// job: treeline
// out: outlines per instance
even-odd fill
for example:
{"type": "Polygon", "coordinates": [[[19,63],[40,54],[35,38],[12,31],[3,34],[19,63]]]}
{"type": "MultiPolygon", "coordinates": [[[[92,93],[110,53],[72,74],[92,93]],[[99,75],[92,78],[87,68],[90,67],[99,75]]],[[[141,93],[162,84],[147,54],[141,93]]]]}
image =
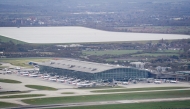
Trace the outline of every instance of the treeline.
{"type": "Polygon", "coordinates": [[[46,44],[48,45],[42,44],[16,44],[11,41],[7,42],[0,42],[0,52],[1,52],[0,56],[5,56],[9,58],[10,57],[70,57],[77,58],[80,54],[81,53],[77,51],[80,49],[74,48],[65,48],[61,49],[56,47],[55,46],[50,44],[51,45],[46,44]]]}

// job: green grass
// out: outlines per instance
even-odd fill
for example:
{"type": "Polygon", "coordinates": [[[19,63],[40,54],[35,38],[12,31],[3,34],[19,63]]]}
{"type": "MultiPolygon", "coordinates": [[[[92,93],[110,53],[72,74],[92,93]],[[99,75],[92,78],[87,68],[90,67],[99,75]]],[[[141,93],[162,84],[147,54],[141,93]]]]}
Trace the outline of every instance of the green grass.
{"type": "Polygon", "coordinates": [[[29,91],[9,91],[7,92],[0,92],[0,96],[1,95],[7,94],[5,95],[9,94],[13,94],[26,93],[31,92],[29,91]]]}
{"type": "Polygon", "coordinates": [[[11,41],[15,44],[25,44],[27,43],[19,40],[18,40],[10,38],[3,36],[0,35],[0,41],[3,42],[7,42],[11,41]]]}
{"type": "Polygon", "coordinates": [[[159,50],[156,52],[161,53],[179,53],[180,51],[183,52],[183,50],[159,50]]]}
{"type": "Polygon", "coordinates": [[[11,107],[15,107],[20,106],[18,104],[8,103],[4,102],[0,102],[0,108],[11,107]]]}
{"type": "Polygon", "coordinates": [[[34,85],[25,85],[26,87],[40,90],[47,90],[54,91],[58,89],[55,88],[46,86],[34,85]]]}
{"type": "Polygon", "coordinates": [[[8,79],[4,79],[0,78],[0,82],[7,83],[22,83],[22,82],[14,80],[8,79]]]}
{"type": "Polygon", "coordinates": [[[131,56],[151,56],[155,57],[162,56],[174,56],[172,55],[178,56],[180,54],[172,53],[145,53],[141,54],[136,54],[131,56]]]}
{"type": "Polygon", "coordinates": [[[169,98],[186,97],[190,97],[190,91],[188,90],[182,90],[178,91],[168,91],[154,92],[150,92],[132,93],[127,93],[109,94],[92,95],[76,96],[59,97],[43,98],[31,99],[21,100],[24,102],[28,104],[40,105],[43,104],[51,104],[68,103],[84,102],[88,102],[105,101],[122,100],[129,100],[142,99],[146,99],[163,98],[169,98]]]}
{"type": "Polygon", "coordinates": [[[140,52],[143,50],[107,50],[105,51],[83,51],[81,52],[85,55],[98,55],[99,56],[107,54],[112,55],[117,55],[130,54],[140,52]]]}
{"type": "Polygon", "coordinates": [[[126,31],[131,32],[146,33],[164,33],[165,35],[165,33],[169,34],[167,33],[172,34],[189,34],[190,28],[190,26],[142,26],[140,27],[115,27],[116,29],[121,30],[128,30],[126,31]]]}
{"type": "Polygon", "coordinates": [[[36,62],[41,62],[50,60],[52,58],[4,58],[0,60],[2,61],[1,62],[9,63],[16,66],[26,67],[30,68],[33,67],[27,64],[31,61],[36,62]]]}
{"type": "MultiPolygon", "coordinates": [[[[104,42],[84,42],[79,44],[84,44],[82,43],[87,44],[117,44],[130,43],[135,44],[136,43],[145,44],[149,42],[156,43],[157,43],[161,40],[138,40],[134,41],[118,41],[104,42]]],[[[167,41],[174,41],[171,39],[169,40],[167,41]]],[[[66,42],[66,44],[67,44],[67,43],[66,42]]]]}
{"type": "MultiPolygon", "coordinates": [[[[142,103],[138,103],[122,104],[117,104],[105,105],[89,106],[85,106],[69,107],[64,107],[64,109],[190,109],[190,101],[188,100],[184,101],[172,101],[158,102],[142,103]]],[[[56,109],[63,109],[61,108],[53,108],[56,109]]]]}
{"type": "Polygon", "coordinates": [[[63,94],[74,94],[74,92],[62,92],[64,93],[60,93],[63,94]]]}
{"type": "Polygon", "coordinates": [[[12,95],[4,96],[0,96],[0,99],[7,98],[23,98],[34,97],[45,96],[45,94],[25,94],[21,95],[12,95]]]}
{"type": "Polygon", "coordinates": [[[190,88],[190,87],[152,87],[150,88],[131,88],[127,89],[129,88],[121,89],[115,89],[101,90],[95,90],[90,92],[94,92],[97,93],[108,92],[120,92],[133,91],[142,91],[155,90],[162,90],[175,89],[179,89],[190,88]]]}

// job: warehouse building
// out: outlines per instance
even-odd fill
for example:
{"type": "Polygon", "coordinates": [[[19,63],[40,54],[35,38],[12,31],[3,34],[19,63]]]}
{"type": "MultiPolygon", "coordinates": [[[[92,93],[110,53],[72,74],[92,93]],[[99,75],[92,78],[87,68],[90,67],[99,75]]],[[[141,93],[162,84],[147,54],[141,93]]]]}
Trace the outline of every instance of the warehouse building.
{"type": "Polygon", "coordinates": [[[147,70],[137,69],[137,68],[121,66],[117,65],[113,65],[98,63],[83,61],[71,59],[67,59],[63,58],[65,59],[47,61],[47,62],[38,63],[38,64],[40,68],[40,72],[47,73],[69,77],[76,78],[84,80],[105,80],[110,81],[114,79],[115,80],[127,80],[131,78],[133,79],[140,78],[147,78],[151,77],[152,74],[147,70]]]}

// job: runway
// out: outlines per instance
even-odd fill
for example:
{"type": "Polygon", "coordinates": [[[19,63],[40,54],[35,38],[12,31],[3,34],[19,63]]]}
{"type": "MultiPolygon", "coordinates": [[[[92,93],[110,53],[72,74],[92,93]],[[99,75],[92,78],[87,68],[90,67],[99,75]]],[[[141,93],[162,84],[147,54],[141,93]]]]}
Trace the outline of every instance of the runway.
{"type": "Polygon", "coordinates": [[[190,97],[186,97],[182,98],[171,98],[155,99],[150,99],[134,100],[124,100],[110,101],[106,101],[94,102],[90,102],[74,103],[67,103],[61,104],[45,105],[36,105],[22,106],[18,107],[6,108],[1,108],[4,109],[40,109],[38,108],[45,109],[52,108],[52,109],[56,108],[67,107],[74,107],[83,106],[102,105],[115,104],[119,104],[134,103],[139,103],[152,102],[156,102],[171,101],[177,101],[190,100],[190,97]]]}

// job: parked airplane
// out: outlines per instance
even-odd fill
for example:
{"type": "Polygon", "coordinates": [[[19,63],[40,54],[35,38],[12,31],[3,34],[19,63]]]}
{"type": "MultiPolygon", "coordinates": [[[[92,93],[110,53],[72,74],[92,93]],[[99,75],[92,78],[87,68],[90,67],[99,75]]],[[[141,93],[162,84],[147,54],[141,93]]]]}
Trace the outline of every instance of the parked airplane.
{"type": "Polygon", "coordinates": [[[49,79],[51,77],[49,75],[45,75],[41,77],[44,79],[49,79]]]}
{"type": "Polygon", "coordinates": [[[157,84],[161,84],[162,82],[158,80],[155,80],[154,83],[157,84]]]}
{"type": "Polygon", "coordinates": [[[77,83],[77,87],[80,87],[78,88],[83,87],[89,87],[90,85],[91,84],[83,83],[77,83]]]}
{"type": "Polygon", "coordinates": [[[29,74],[30,77],[38,77],[38,75],[34,74],[29,74]]]}
{"type": "Polygon", "coordinates": [[[22,69],[19,67],[14,68],[17,70],[18,70],[22,69]]]}
{"type": "Polygon", "coordinates": [[[66,80],[62,79],[58,79],[57,81],[60,82],[64,82],[66,80]]]}
{"type": "Polygon", "coordinates": [[[50,81],[52,81],[56,82],[58,80],[55,78],[49,78],[50,81]]]}
{"type": "Polygon", "coordinates": [[[45,75],[41,77],[45,78],[49,78],[51,76],[47,75],[45,75]]]}
{"type": "Polygon", "coordinates": [[[122,82],[123,85],[128,85],[130,83],[128,82],[122,82]]]}
{"type": "Polygon", "coordinates": [[[65,83],[69,83],[68,84],[73,80],[75,79],[73,78],[68,78],[70,79],[66,79],[65,82],[65,83]]]}
{"type": "Polygon", "coordinates": [[[21,74],[24,76],[29,76],[29,73],[23,73],[25,74],[21,74]]]}
{"type": "Polygon", "coordinates": [[[23,71],[18,73],[22,74],[20,75],[24,74],[28,74],[30,72],[24,71],[23,71]]]}
{"type": "Polygon", "coordinates": [[[82,80],[79,79],[77,79],[73,81],[72,82],[71,84],[75,85],[82,80]]]}
{"type": "Polygon", "coordinates": [[[7,74],[11,74],[13,72],[8,70],[6,72],[7,74]]]}
{"type": "Polygon", "coordinates": [[[25,71],[21,72],[18,72],[22,75],[25,76],[29,76],[29,72],[25,71]]]}
{"type": "Polygon", "coordinates": [[[170,83],[177,83],[177,81],[173,80],[171,80],[170,83]]]}

